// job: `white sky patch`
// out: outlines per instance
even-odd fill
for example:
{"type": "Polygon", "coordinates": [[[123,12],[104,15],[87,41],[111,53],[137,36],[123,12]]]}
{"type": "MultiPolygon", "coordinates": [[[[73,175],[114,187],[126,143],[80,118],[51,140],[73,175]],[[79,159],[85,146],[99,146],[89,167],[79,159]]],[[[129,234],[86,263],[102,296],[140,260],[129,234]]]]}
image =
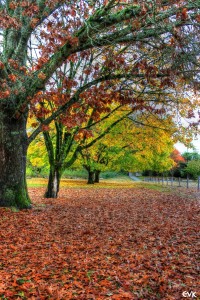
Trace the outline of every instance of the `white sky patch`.
{"type": "Polygon", "coordinates": [[[192,144],[194,145],[195,149],[196,150],[189,148],[188,148],[183,144],[179,142],[175,144],[175,148],[181,152],[181,153],[188,152],[196,152],[200,153],[200,134],[199,136],[194,139],[193,138],[192,144]]]}

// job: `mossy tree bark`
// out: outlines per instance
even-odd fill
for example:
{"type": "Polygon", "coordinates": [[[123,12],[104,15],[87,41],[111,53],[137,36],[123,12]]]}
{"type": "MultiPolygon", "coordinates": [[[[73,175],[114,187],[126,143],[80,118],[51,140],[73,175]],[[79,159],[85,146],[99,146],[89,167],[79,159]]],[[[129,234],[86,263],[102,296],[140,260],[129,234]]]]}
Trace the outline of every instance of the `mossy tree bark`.
{"type": "Polygon", "coordinates": [[[27,146],[26,123],[26,118],[24,115],[19,118],[15,118],[12,113],[5,108],[1,106],[0,109],[0,175],[0,206],[10,207],[12,206],[20,208],[30,208],[31,205],[27,190],[26,179],[26,164],[27,146]]]}

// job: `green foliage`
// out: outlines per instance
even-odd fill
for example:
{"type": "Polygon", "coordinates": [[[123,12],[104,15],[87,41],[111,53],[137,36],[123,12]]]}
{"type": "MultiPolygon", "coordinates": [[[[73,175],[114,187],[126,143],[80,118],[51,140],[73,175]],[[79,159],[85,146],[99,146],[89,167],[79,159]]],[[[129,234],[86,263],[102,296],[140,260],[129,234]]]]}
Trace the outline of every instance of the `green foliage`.
{"type": "MultiPolygon", "coordinates": [[[[138,123],[135,124],[134,120],[127,118],[123,120],[112,128],[112,130],[99,141],[83,151],[82,152],[82,158],[79,159],[79,164],[86,165],[92,170],[98,170],[105,171],[113,170],[117,172],[121,170],[134,172],[146,170],[146,169],[155,171],[160,173],[165,171],[171,169],[174,163],[170,156],[173,149],[173,140],[172,136],[173,130],[172,131],[173,126],[168,119],[163,120],[159,120],[149,115],[136,117],[138,123]],[[147,126],[138,126],[139,121],[143,124],[146,120],[148,116],[148,122],[147,126]],[[168,131],[159,128],[170,126],[168,131]]],[[[94,127],[92,132],[94,136],[103,130],[103,128],[111,122],[112,118],[94,127]]]]}
{"type": "Polygon", "coordinates": [[[123,175],[124,177],[125,173],[126,172],[120,171],[119,172],[113,171],[106,171],[101,173],[101,177],[104,179],[108,179],[112,178],[121,177],[123,175]]]}
{"type": "Polygon", "coordinates": [[[48,157],[44,142],[43,136],[39,135],[30,145],[28,149],[27,166],[26,173],[28,178],[29,177],[47,177],[49,172],[49,168],[48,157]]]}
{"type": "Polygon", "coordinates": [[[19,212],[19,209],[17,207],[13,206],[14,207],[11,206],[10,208],[12,212],[19,212]]]}
{"type": "MultiPolygon", "coordinates": [[[[190,167],[190,163],[189,165],[189,169],[187,169],[188,162],[189,163],[194,160],[196,161],[200,160],[200,154],[197,152],[186,152],[181,155],[180,156],[180,152],[179,151],[179,155],[174,156],[173,154],[172,156],[173,160],[175,157],[176,161],[175,159],[176,164],[171,171],[170,174],[171,175],[173,174],[174,177],[179,177],[186,178],[187,176],[187,174],[190,174],[193,178],[197,177],[192,175],[193,171],[191,172],[187,171],[192,168],[190,167]],[[185,161],[182,160],[184,159],[185,161]]],[[[191,165],[195,165],[195,163],[192,163],[191,165]]]]}
{"type": "MultiPolygon", "coordinates": [[[[187,163],[182,163],[184,162],[180,163],[173,169],[173,176],[176,177],[186,178],[187,176],[187,171],[186,173],[185,169],[187,165],[187,163]]],[[[169,175],[172,175],[172,171],[169,175]]]]}
{"type": "Polygon", "coordinates": [[[64,169],[63,176],[61,177],[66,178],[73,179],[80,178],[85,179],[87,178],[87,174],[86,170],[82,169],[66,169],[65,171],[64,169]]]}
{"type": "Polygon", "coordinates": [[[197,152],[184,152],[182,155],[185,159],[187,162],[193,160],[200,160],[200,154],[197,152]]]}
{"type": "Polygon", "coordinates": [[[200,176],[200,160],[192,160],[190,161],[189,161],[186,168],[185,167],[185,171],[191,175],[193,175],[191,176],[195,179],[199,178],[197,177],[200,176]]]}
{"type": "Polygon", "coordinates": [[[33,166],[30,162],[30,160],[27,165],[26,172],[26,174],[28,178],[35,177],[44,177],[44,178],[48,177],[48,173],[49,167],[48,165],[43,166],[45,167],[41,167],[33,166]]]}

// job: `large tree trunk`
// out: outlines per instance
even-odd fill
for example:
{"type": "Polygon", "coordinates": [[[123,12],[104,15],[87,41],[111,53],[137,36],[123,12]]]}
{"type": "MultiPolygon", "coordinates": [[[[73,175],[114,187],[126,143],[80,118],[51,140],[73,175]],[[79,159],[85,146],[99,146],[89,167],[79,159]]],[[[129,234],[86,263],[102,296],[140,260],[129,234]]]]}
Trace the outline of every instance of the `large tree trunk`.
{"type": "Polygon", "coordinates": [[[100,177],[101,170],[100,172],[100,170],[96,170],[95,172],[95,176],[94,181],[95,183],[99,183],[100,177]]]}
{"type": "Polygon", "coordinates": [[[87,184],[94,184],[94,171],[88,171],[88,180],[87,184]]]}
{"type": "Polygon", "coordinates": [[[48,183],[47,189],[45,193],[45,197],[48,198],[57,198],[59,190],[61,177],[61,173],[59,169],[51,166],[50,169],[48,183]]]}
{"type": "Polygon", "coordinates": [[[26,179],[26,167],[27,145],[26,122],[26,118],[22,116],[18,119],[14,118],[14,117],[10,112],[6,112],[5,108],[0,107],[0,206],[24,208],[31,208],[30,201],[27,190],[26,179]]]}

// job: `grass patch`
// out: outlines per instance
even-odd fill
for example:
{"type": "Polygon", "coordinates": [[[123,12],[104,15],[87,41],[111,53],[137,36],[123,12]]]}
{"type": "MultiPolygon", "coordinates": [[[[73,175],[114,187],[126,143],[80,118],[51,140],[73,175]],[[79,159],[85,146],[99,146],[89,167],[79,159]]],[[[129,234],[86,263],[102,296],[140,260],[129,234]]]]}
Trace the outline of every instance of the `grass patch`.
{"type": "Polygon", "coordinates": [[[167,186],[163,186],[158,184],[149,183],[145,182],[146,183],[138,182],[140,183],[136,183],[138,189],[139,188],[147,188],[153,190],[161,191],[161,192],[165,191],[169,191],[169,188],[167,186]]]}
{"type": "MultiPolygon", "coordinates": [[[[138,182],[134,181],[129,177],[125,175],[117,175],[114,177],[105,179],[103,178],[100,179],[100,183],[91,184],[87,184],[87,180],[85,179],[73,179],[63,178],[61,181],[61,189],[64,188],[82,188],[87,189],[108,188],[133,188],[146,189],[153,190],[161,192],[173,192],[178,191],[179,194],[180,192],[185,190],[185,188],[181,188],[181,191],[179,187],[171,186],[164,186],[161,184],[152,183],[146,182],[138,182]]],[[[47,187],[48,179],[44,178],[30,178],[32,179],[27,179],[28,188],[47,187]]]]}
{"type": "Polygon", "coordinates": [[[44,178],[29,178],[28,177],[27,182],[28,187],[46,187],[48,182],[48,180],[44,178]]]}
{"type": "MultiPolygon", "coordinates": [[[[87,184],[87,180],[79,179],[67,179],[65,178],[61,180],[61,188],[92,188],[90,189],[99,188],[116,188],[129,187],[133,188],[137,184],[135,182],[131,180],[128,176],[123,175],[115,178],[104,179],[100,180],[100,183],[92,184],[87,184]]],[[[32,179],[27,179],[27,183],[29,188],[36,187],[46,187],[48,182],[48,180],[43,178],[30,178],[32,179]]]]}
{"type": "Polygon", "coordinates": [[[88,188],[94,189],[99,188],[114,188],[131,187],[131,188],[135,186],[135,183],[127,177],[128,178],[121,177],[123,178],[111,179],[101,179],[99,183],[91,184],[87,184],[87,181],[85,180],[73,179],[63,179],[61,182],[61,188],[88,188]]]}

